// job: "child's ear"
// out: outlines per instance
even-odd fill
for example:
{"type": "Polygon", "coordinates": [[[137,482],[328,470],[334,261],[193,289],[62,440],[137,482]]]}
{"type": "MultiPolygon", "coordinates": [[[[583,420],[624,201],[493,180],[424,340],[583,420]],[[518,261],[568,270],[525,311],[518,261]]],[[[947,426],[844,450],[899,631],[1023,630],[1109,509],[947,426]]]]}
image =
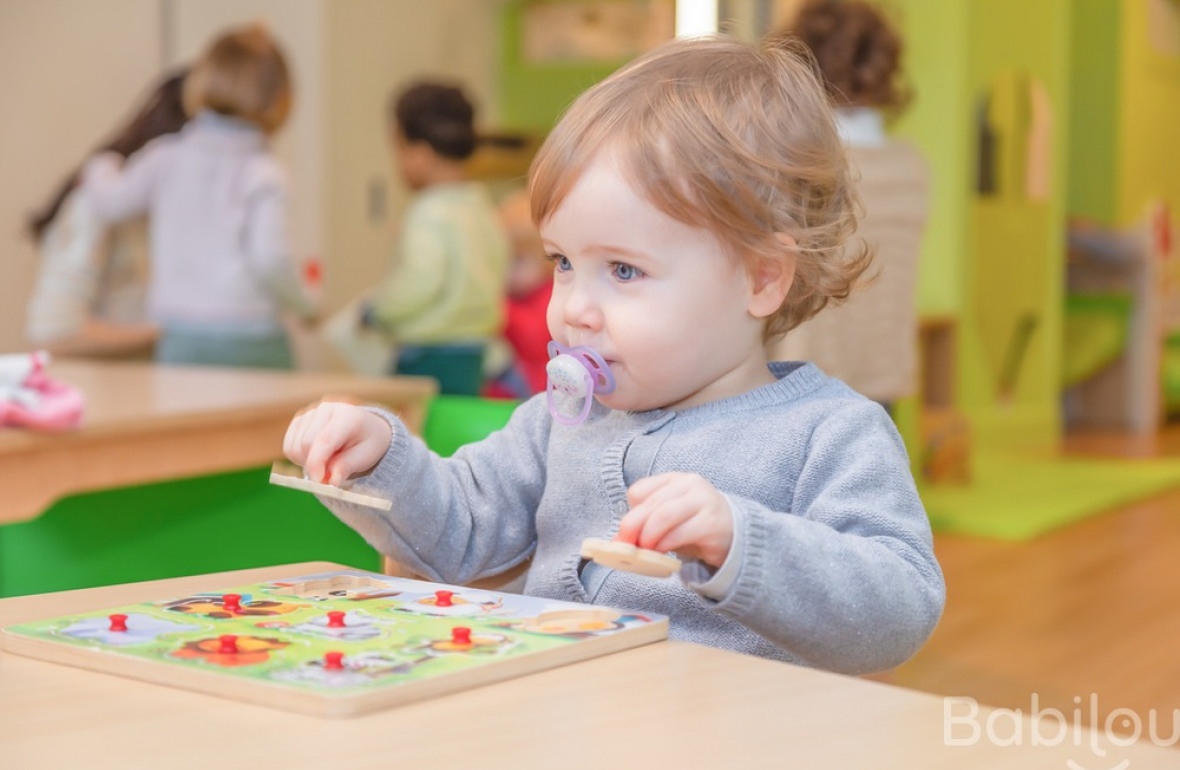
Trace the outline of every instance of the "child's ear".
{"type": "Polygon", "coordinates": [[[751,290],[751,295],[747,310],[756,318],[765,318],[771,316],[781,307],[787,296],[793,282],[797,260],[797,244],[793,237],[785,233],[775,233],[776,247],[772,253],[756,255],[749,270],[751,290]]]}

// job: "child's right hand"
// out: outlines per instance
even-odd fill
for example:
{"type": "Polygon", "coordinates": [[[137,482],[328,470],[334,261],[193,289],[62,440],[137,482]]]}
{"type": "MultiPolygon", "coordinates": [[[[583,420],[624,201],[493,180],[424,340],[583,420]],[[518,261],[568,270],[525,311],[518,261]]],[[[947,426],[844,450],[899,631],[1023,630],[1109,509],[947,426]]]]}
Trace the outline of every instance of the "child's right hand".
{"type": "Polygon", "coordinates": [[[392,438],[392,429],[389,423],[377,414],[348,403],[321,401],[300,411],[291,422],[284,437],[283,450],[288,459],[302,467],[310,480],[336,485],[354,475],[369,471],[379,462],[389,448],[392,438]]]}

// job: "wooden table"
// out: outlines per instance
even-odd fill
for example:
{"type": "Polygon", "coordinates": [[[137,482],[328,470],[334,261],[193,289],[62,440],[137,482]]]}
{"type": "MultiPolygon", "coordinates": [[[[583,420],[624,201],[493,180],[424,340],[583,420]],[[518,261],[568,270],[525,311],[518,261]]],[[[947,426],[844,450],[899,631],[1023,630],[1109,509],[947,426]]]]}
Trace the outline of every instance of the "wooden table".
{"type": "Polygon", "coordinates": [[[61,360],[50,367],[51,375],[82,389],[87,399],[84,427],[67,433],[51,434],[0,428],[0,524],[34,518],[61,495],[234,470],[265,464],[279,457],[284,430],[296,410],[326,395],[348,397],[367,403],[379,403],[400,414],[412,431],[419,432],[430,399],[437,390],[434,380],[414,377],[367,378],[340,374],[190,367],[172,367],[149,364],[61,360]]]}
{"type": "MultiPolygon", "coordinates": [[[[1109,752],[1100,761],[1090,752],[1087,733],[1080,746],[1071,739],[1056,746],[1032,746],[1026,729],[1023,745],[1002,747],[984,739],[972,746],[944,745],[944,699],[885,685],[683,643],[662,642],[557,669],[356,718],[335,720],[301,716],[204,695],[0,653],[0,764],[7,770],[73,767],[92,769],[246,767],[323,768],[588,768],[613,767],[766,768],[946,768],[954,770],[1044,768],[1120,768],[1144,770],[1180,766],[1180,751],[1142,743],[1123,748],[1102,744],[1109,752]]],[[[0,626],[73,612],[339,568],[324,562],[260,569],[0,600],[0,626]]],[[[995,734],[1011,736],[1010,719],[995,734]]]]}

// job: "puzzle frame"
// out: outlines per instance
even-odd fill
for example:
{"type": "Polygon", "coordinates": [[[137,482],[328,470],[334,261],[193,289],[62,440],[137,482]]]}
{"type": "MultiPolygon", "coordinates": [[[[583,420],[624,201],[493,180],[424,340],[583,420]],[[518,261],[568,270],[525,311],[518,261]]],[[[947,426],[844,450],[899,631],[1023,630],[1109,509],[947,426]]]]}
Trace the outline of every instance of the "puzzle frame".
{"type": "Polygon", "coordinates": [[[342,717],[366,713],[533,673],[667,638],[669,620],[662,616],[394,577],[357,570],[338,570],[55,617],[0,629],[0,649],[21,655],[310,715],[342,717]]]}

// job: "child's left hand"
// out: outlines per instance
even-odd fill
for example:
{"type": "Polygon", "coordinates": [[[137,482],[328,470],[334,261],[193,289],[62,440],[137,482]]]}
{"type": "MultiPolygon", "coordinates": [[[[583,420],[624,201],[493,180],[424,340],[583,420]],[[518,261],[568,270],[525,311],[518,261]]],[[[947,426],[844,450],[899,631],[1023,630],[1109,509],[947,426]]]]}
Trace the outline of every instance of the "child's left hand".
{"type": "Polygon", "coordinates": [[[663,551],[675,551],[682,557],[696,559],[714,567],[720,567],[728,556],[733,540],[733,516],[726,498],[709,482],[697,474],[673,472],[656,475],[639,480],[628,489],[628,499],[631,509],[621,520],[616,540],[632,543],[641,548],[663,551]]]}

